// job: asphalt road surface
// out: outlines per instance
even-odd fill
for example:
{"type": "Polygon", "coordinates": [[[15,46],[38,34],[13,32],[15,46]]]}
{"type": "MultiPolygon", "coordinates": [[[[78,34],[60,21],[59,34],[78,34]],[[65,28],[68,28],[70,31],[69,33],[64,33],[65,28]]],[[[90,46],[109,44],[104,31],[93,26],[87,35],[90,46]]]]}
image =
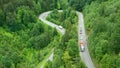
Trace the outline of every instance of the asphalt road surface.
{"type": "MultiPolygon", "coordinates": [[[[59,31],[64,35],[65,33],[65,29],[63,27],[62,30],[59,26],[61,25],[57,25],[51,22],[46,20],[46,18],[51,11],[47,11],[49,12],[45,12],[41,14],[40,13],[39,19],[48,25],[52,27],[57,29],[59,31]]],[[[48,59],[45,60],[46,63],[48,60],[52,61],[53,60],[54,52],[53,51],[55,50],[52,50],[52,52],[48,58],[48,59]]],[[[44,67],[44,64],[43,64],[39,67],[42,68],[44,67]]],[[[61,11],[62,10],[58,11],[61,12],[61,11]]]]}
{"type": "MultiPolygon", "coordinates": [[[[85,45],[84,44],[85,48],[84,52],[79,51],[81,52],[79,53],[83,62],[85,63],[88,68],[95,68],[90,56],[87,46],[86,35],[85,31],[84,24],[83,14],[79,12],[76,11],[77,14],[79,19],[78,20],[78,45],[80,46],[79,42],[80,44],[80,38],[82,35],[85,45]],[[82,34],[80,34],[80,28],[82,30],[82,34]]],[[[60,29],[59,26],[60,25],[57,25],[51,22],[46,20],[47,15],[52,11],[49,11],[47,12],[42,13],[39,17],[39,19],[48,25],[54,28],[55,28],[63,34],[65,34],[65,29],[64,28],[60,29]]],[[[54,53],[52,52],[50,56],[49,56],[47,60],[48,60],[48,59],[52,61],[54,53]]],[[[63,12],[61,10],[58,12],[63,12]]],[[[40,67],[43,68],[43,67],[44,66],[40,67]]],[[[79,48],[80,48],[80,47],[79,46],[79,48]]]]}
{"type": "MultiPolygon", "coordinates": [[[[39,17],[39,19],[48,25],[54,28],[55,28],[63,34],[65,34],[65,29],[64,28],[60,29],[59,26],[61,25],[57,25],[51,22],[46,20],[46,18],[51,11],[46,12],[42,13],[39,17]]],[[[58,11],[61,12],[61,11],[62,10],[58,11]]]]}
{"type": "Polygon", "coordinates": [[[78,23],[78,44],[80,49],[80,38],[82,37],[83,38],[85,50],[82,52],[80,50],[80,55],[82,60],[86,65],[88,68],[95,68],[90,56],[87,45],[86,36],[84,25],[84,23],[83,14],[79,12],[77,12],[78,18],[79,18],[78,23]],[[82,31],[80,35],[80,29],[82,31]]]}

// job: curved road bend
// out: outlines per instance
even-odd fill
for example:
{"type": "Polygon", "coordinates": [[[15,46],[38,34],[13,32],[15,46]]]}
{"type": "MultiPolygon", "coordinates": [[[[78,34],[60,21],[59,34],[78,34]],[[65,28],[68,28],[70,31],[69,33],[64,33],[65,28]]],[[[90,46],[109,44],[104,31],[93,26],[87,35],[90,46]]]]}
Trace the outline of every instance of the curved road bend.
{"type": "MultiPolygon", "coordinates": [[[[88,48],[87,48],[86,34],[85,35],[84,20],[83,20],[83,14],[79,12],[76,12],[78,16],[79,19],[78,19],[78,45],[80,46],[79,41],[80,41],[80,37],[81,35],[79,34],[80,33],[80,27],[82,28],[82,34],[84,36],[84,40],[86,42],[86,44],[85,44],[85,51],[84,52],[81,52],[79,53],[83,62],[85,63],[88,68],[95,68],[94,65],[91,59],[90,54],[89,54],[88,48]]],[[[47,15],[49,14],[51,11],[45,12],[41,14],[39,17],[39,19],[48,25],[50,25],[51,27],[55,27],[58,31],[60,31],[62,34],[65,34],[65,29],[63,28],[63,29],[60,29],[58,26],[60,25],[57,25],[51,22],[46,20],[47,15]]],[[[50,60],[53,58],[53,51],[52,54],[48,58],[51,58],[51,59],[49,59],[50,60]]],[[[43,66],[40,67],[43,68],[43,66]]],[[[59,12],[61,12],[61,10],[59,12]]],[[[47,59],[48,60],[48,59],[47,59]]]]}
{"type": "MultiPolygon", "coordinates": [[[[46,18],[51,11],[47,11],[49,12],[45,12],[41,14],[40,13],[39,19],[48,25],[54,28],[55,28],[62,33],[63,36],[65,33],[65,29],[64,28],[60,29],[59,26],[60,25],[57,25],[51,22],[46,20],[46,18]]],[[[52,61],[53,59],[54,52],[53,51],[55,50],[52,50],[52,52],[50,56],[48,57],[49,58],[44,61],[47,62],[48,60],[52,61]]],[[[44,64],[42,64],[40,68],[43,68],[44,66],[44,64]]],[[[61,10],[58,12],[63,12],[61,10]]]]}
{"type": "MultiPolygon", "coordinates": [[[[46,18],[51,11],[46,12],[42,13],[39,17],[39,19],[48,25],[54,28],[55,28],[63,34],[65,34],[65,29],[64,28],[60,29],[58,26],[60,25],[57,25],[51,22],[46,20],[46,18]]],[[[62,10],[58,11],[61,12],[61,11],[62,10]]]]}

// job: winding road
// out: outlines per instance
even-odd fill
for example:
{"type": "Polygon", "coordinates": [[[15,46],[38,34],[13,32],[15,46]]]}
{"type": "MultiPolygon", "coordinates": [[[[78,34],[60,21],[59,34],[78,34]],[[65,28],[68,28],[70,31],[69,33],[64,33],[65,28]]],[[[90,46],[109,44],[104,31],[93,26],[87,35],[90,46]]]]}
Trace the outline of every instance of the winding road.
{"type": "MultiPolygon", "coordinates": [[[[39,19],[48,25],[54,28],[55,28],[63,34],[65,33],[65,29],[64,28],[62,29],[59,28],[59,25],[57,25],[51,22],[46,20],[47,15],[52,11],[49,11],[47,12],[42,13],[39,17],[39,19]]],[[[61,12],[61,11],[62,10],[58,11],[61,12]]]]}
{"type": "MultiPolygon", "coordinates": [[[[79,19],[78,20],[78,45],[80,46],[79,41],[80,41],[80,37],[83,36],[85,37],[83,39],[85,43],[85,50],[86,51],[82,52],[79,53],[83,62],[85,63],[88,68],[95,68],[90,56],[87,46],[86,35],[85,31],[84,24],[83,14],[79,12],[76,11],[77,14],[79,19]],[[82,30],[82,35],[80,34],[80,29],[83,29],[82,30]],[[82,28],[80,28],[80,27],[81,27],[82,28]]],[[[54,27],[63,34],[65,34],[65,29],[64,28],[60,29],[59,26],[60,25],[57,25],[51,22],[46,20],[47,15],[52,11],[49,11],[47,12],[42,13],[39,17],[39,19],[48,25],[54,28],[54,27]]],[[[46,63],[49,59],[50,60],[52,61],[54,53],[53,51],[46,61],[46,63]]],[[[62,10],[58,11],[61,12],[62,12],[62,10]]],[[[43,68],[43,65],[40,67],[43,68]]],[[[80,47],[79,47],[79,48],[80,48],[80,47]]]]}

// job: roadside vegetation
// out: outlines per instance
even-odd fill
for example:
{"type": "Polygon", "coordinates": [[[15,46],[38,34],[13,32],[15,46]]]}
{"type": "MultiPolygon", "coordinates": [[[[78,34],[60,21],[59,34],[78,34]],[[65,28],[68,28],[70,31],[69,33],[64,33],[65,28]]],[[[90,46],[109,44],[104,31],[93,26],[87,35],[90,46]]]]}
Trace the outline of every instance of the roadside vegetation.
{"type": "Polygon", "coordinates": [[[75,12],[75,10],[82,12],[83,12],[85,19],[86,33],[87,31],[89,50],[91,55],[96,66],[96,68],[119,68],[120,66],[120,13],[120,1],[118,0],[106,0],[108,1],[102,0],[0,0],[0,68],[34,68],[45,59],[54,47],[54,56],[53,61],[49,61],[45,64],[45,68],[85,68],[85,64],[81,61],[79,54],[78,42],[77,38],[78,38],[77,32],[78,18],[75,12]],[[48,10],[53,10],[51,14],[47,17],[48,20],[53,22],[56,24],[63,26],[66,30],[66,31],[65,35],[61,36],[56,30],[56,29],[49,26],[45,24],[43,24],[43,22],[38,19],[39,14],[43,13],[41,12],[50,11],[48,10]],[[56,10],[63,10],[63,12],[59,12],[56,10]]]}
{"type": "Polygon", "coordinates": [[[0,0],[0,68],[36,68],[36,67],[41,61],[45,59],[45,56],[47,56],[53,47],[52,43],[54,40],[54,39],[58,34],[56,30],[57,29],[52,28],[49,26],[45,24],[38,19],[38,16],[41,12],[46,10],[47,12],[47,9],[42,10],[44,9],[38,8],[40,7],[40,3],[43,3],[41,2],[32,1],[26,0],[8,0],[10,1],[4,0],[0,0]]]}
{"type": "MultiPolygon", "coordinates": [[[[76,15],[74,11],[71,12],[75,18],[73,22],[72,20],[68,11],[67,10],[66,9],[64,13],[68,15],[63,16],[65,19],[61,17],[61,21],[59,20],[61,22],[63,19],[66,23],[65,27],[63,23],[59,24],[61,25],[68,30],[66,30],[66,34],[64,36],[60,36],[56,30],[56,29],[50,27],[45,24],[38,19],[38,15],[43,12],[46,11],[54,9],[63,9],[65,4],[67,7],[68,5],[66,5],[66,4],[67,0],[63,2],[64,3],[59,6],[60,2],[53,0],[48,0],[44,1],[40,0],[39,1],[35,0],[29,1],[31,0],[24,0],[26,1],[20,0],[11,0],[7,1],[5,0],[1,0],[0,3],[0,68],[35,68],[39,63],[43,61],[52,48],[55,47],[55,59],[53,60],[54,64],[51,65],[56,65],[57,60],[63,60],[65,61],[61,61],[59,65],[62,67],[66,67],[70,65],[68,64],[72,64],[72,68],[74,65],[74,67],[78,65],[79,67],[80,65],[78,64],[82,63],[80,60],[78,48],[77,43],[77,34],[76,36],[77,30],[77,26],[76,28],[77,23],[77,19],[76,15]],[[68,28],[67,23],[70,23],[71,28],[68,28]],[[74,33],[73,30],[76,29],[76,30],[74,33]],[[76,47],[72,47],[73,44],[76,47]],[[58,54],[61,54],[61,56],[58,56],[58,54]],[[68,31],[71,33],[70,35],[68,32],[68,31]],[[73,37],[73,33],[75,34],[73,37]],[[68,16],[70,19],[67,18],[68,16]],[[75,61],[76,63],[76,64],[74,63],[75,61]],[[73,58],[74,56],[74,60],[73,58]],[[49,7],[46,7],[47,6],[49,7]],[[45,7],[47,8],[44,8],[45,7]],[[73,24],[75,25],[72,25],[73,24]],[[72,49],[73,48],[75,49],[72,49]],[[78,53],[75,53],[76,52],[78,53]]],[[[70,11],[71,11],[71,9],[67,9],[70,11]]],[[[58,67],[54,66],[55,67],[57,68],[58,67]]],[[[84,65],[83,66],[84,68],[84,65]]]]}
{"type": "Polygon", "coordinates": [[[56,10],[55,10],[51,13],[48,15],[47,19],[52,22],[56,22],[54,23],[57,24],[61,26],[66,29],[66,31],[65,35],[62,36],[59,40],[59,44],[56,45],[54,51],[54,58],[52,62],[50,61],[49,60],[45,67],[46,68],[85,68],[85,66],[81,60],[79,55],[78,40],[78,33],[77,35],[78,29],[77,30],[78,22],[78,18],[76,14],[76,11],[75,11],[70,8],[69,8],[65,10],[62,11],[64,12],[59,12],[56,10]]]}
{"type": "Polygon", "coordinates": [[[96,1],[91,3],[91,5],[86,5],[84,10],[83,13],[84,11],[85,20],[85,24],[88,36],[89,48],[89,50],[97,68],[119,68],[120,66],[120,1],[116,0],[109,0],[104,2],[96,1]]]}

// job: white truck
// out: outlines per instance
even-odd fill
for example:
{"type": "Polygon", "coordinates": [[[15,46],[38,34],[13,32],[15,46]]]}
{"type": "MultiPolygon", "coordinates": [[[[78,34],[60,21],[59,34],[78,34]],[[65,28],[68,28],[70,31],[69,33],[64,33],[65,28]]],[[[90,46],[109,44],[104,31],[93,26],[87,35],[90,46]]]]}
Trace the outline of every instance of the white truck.
{"type": "Polygon", "coordinates": [[[85,51],[84,41],[83,40],[83,36],[80,40],[80,51],[83,52],[85,51]]]}

